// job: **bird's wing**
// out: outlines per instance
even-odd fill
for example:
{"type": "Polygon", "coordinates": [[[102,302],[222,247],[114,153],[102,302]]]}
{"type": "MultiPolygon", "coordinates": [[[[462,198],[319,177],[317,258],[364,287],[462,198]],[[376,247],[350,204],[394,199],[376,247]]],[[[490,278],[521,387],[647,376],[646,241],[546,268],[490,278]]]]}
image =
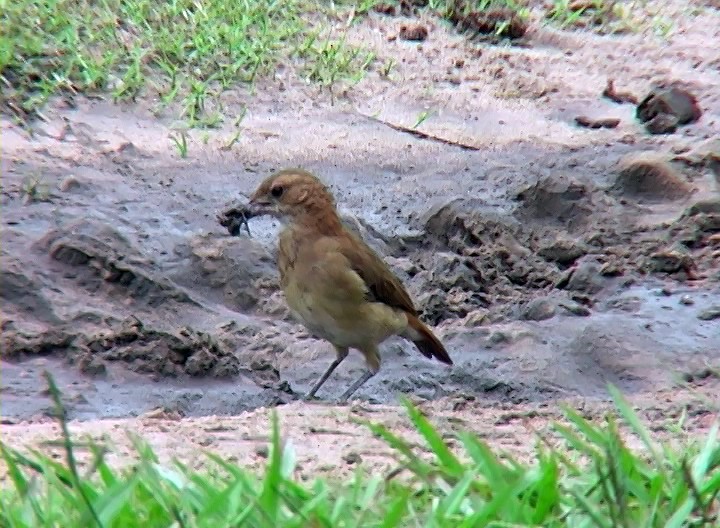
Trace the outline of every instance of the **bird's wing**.
{"type": "Polygon", "coordinates": [[[362,279],[372,300],[376,302],[380,302],[392,307],[401,309],[413,315],[418,315],[412,300],[402,284],[389,267],[364,241],[350,234],[346,234],[338,239],[338,250],[347,260],[352,268],[362,279]]]}

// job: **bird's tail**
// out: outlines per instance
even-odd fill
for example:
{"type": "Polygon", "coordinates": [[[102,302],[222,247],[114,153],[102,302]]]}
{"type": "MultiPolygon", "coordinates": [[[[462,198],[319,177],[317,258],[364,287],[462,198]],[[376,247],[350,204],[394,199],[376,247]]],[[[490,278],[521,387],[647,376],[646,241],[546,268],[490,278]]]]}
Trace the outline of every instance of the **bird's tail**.
{"type": "Polygon", "coordinates": [[[435,358],[444,363],[451,365],[454,364],[447,351],[439,340],[426,325],[415,316],[407,313],[408,324],[408,328],[403,336],[413,342],[421,353],[428,358],[435,358]]]}

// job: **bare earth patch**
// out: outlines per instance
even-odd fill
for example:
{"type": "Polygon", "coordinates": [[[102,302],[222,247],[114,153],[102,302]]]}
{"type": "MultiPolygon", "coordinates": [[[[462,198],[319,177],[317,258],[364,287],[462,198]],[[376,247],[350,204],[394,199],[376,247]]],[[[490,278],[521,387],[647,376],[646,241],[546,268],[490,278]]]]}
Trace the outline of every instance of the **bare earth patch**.
{"type": "Polygon", "coordinates": [[[712,7],[670,1],[662,13],[675,24],[666,39],[647,33],[602,36],[588,30],[560,30],[532,21],[517,46],[478,44],[433,17],[371,15],[350,28],[347,40],[375,51],[378,66],[393,58],[395,66],[388,75],[379,67],[351,90],[331,96],[282,71],[260,83],[254,95],[232,90],[223,96],[227,120],[219,129],[189,131],[187,157],[182,158],[168,135],[175,134],[170,114],[153,115],[151,100],[128,106],[79,97],[72,108],[57,99],[29,134],[3,115],[0,274],[2,329],[2,439],[14,446],[29,446],[58,435],[50,421],[41,373],[50,369],[67,398],[74,432],[99,437],[107,434],[127,451],[124,429],[140,433],[165,456],[193,459],[198,448],[220,451],[260,465],[270,406],[279,405],[284,434],[296,444],[303,472],[350,470],[358,459],[372,467],[391,467],[384,447],[350,417],[381,421],[409,432],[402,410],[395,406],[397,393],[411,394],[445,430],[475,429],[495,445],[527,455],[535,434],[560,415],[561,401],[600,415],[607,382],[616,384],[663,437],[679,434],[670,424],[686,411],[682,434],[705,433],[717,411],[720,338],[720,60],[709,42],[720,41],[720,12],[712,7]],[[398,271],[457,363],[452,369],[426,361],[399,340],[384,345],[382,372],[357,393],[354,407],[330,405],[364,366],[359,355],[351,357],[318,394],[328,405],[294,403],[332,359],[332,347],[311,337],[289,317],[278,288],[273,256],[277,225],[267,220],[250,221],[251,234],[230,235],[217,221],[217,215],[271,171],[286,166],[304,166],[329,182],[347,219],[398,271]],[[650,134],[636,116],[636,106],[602,97],[608,81],[640,102],[656,86],[675,84],[693,94],[703,115],[666,134],[650,134]],[[421,23],[429,30],[423,42],[396,39],[400,26],[421,23]],[[620,120],[615,128],[578,126],[577,117],[620,120]],[[238,131],[231,123],[246,104],[249,110],[238,131]]]}

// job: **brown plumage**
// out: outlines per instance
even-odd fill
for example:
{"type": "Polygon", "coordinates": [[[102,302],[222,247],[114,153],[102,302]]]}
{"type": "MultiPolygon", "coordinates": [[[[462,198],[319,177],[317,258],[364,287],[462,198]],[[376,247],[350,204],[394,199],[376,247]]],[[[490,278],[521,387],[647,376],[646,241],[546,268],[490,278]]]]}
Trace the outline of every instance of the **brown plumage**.
{"type": "Polygon", "coordinates": [[[451,365],[452,361],[441,342],[419,318],[412,300],[400,281],[381,258],[362,240],[344,227],[337,212],[333,196],[317,177],[302,169],[285,169],[265,179],[254,193],[250,202],[255,214],[269,214],[280,218],[286,223],[279,240],[278,265],[282,287],[289,307],[311,332],[333,344],[338,356],[308,393],[307,398],[311,398],[347,355],[351,347],[363,352],[369,370],[342,395],[341,401],[345,400],[380,369],[379,344],[393,335],[399,335],[413,342],[423,355],[451,365]]]}

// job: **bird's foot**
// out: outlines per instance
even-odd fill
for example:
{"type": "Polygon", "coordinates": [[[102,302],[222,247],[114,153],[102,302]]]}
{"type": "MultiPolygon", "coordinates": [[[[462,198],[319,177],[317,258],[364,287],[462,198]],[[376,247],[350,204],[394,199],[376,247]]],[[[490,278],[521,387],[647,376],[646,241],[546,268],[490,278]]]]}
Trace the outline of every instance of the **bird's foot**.
{"type": "Polygon", "coordinates": [[[321,401],[320,398],[315,395],[316,394],[306,393],[301,399],[302,402],[309,403],[317,402],[321,401]]]}
{"type": "Polygon", "coordinates": [[[365,383],[376,373],[368,370],[346,390],[343,394],[337,401],[338,404],[343,404],[347,403],[348,399],[365,383]]]}

